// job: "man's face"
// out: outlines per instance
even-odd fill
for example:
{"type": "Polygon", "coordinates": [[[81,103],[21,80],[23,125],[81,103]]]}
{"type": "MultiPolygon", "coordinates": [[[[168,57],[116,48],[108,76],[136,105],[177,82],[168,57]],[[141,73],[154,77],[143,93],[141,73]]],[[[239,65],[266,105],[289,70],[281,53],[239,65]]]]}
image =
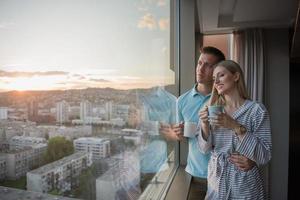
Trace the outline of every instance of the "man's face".
{"type": "Polygon", "coordinates": [[[208,84],[212,83],[213,81],[212,76],[213,72],[213,68],[215,64],[217,64],[218,61],[217,57],[211,54],[205,54],[202,53],[199,58],[196,70],[196,79],[197,83],[208,84]]]}

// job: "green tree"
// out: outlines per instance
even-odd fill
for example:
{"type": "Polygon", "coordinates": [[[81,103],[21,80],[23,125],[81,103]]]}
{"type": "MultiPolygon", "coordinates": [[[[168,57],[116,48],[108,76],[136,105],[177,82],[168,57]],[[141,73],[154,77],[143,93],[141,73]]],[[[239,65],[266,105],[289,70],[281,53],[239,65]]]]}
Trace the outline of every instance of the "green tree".
{"type": "Polygon", "coordinates": [[[97,177],[95,166],[91,166],[91,167],[83,171],[79,177],[78,176],[79,182],[79,183],[78,187],[74,190],[72,192],[73,196],[77,198],[80,198],[88,200],[92,200],[96,198],[96,192],[95,194],[96,188],[96,178],[97,177]]]}
{"type": "Polygon", "coordinates": [[[49,134],[47,132],[45,135],[45,139],[48,140],[49,140],[49,134]]]}
{"type": "Polygon", "coordinates": [[[54,137],[48,140],[48,145],[47,150],[45,156],[45,162],[48,163],[58,160],[66,156],[71,155],[74,151],[73,143],[71,141],[67,140],[63,137],[59,136],[55,137],[54,137]]]}

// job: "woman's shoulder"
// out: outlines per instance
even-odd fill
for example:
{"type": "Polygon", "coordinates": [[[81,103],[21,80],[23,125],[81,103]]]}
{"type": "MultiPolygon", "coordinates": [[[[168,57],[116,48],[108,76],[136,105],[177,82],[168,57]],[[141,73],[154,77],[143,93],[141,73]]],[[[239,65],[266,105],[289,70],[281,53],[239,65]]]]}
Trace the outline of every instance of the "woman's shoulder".
{"type": "Polygon", "coordinates": [[[260,102],[251,100],[247,100],[247,104],[252,112],[255,113],[262,113],[267,112],[267,110],[265,106],[260,102]]]}

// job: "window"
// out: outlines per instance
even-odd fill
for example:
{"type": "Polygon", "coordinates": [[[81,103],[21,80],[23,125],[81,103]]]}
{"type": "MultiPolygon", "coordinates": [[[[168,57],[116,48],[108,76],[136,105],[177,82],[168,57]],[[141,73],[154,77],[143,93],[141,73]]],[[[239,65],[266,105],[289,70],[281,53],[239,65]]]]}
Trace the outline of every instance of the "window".
{"type": "MultiPolygon", "coordinates": [[[[10,185],[17,185],[18,181],[26,179],[23,190],[32,191],[82,199],[158,198],[166,187],[178,165],[177,142],[168,142],[159,131],[160,126],[173,124],[176,120],[176,94],[178,94],[177,69],[174,54],[176,47],[173,40],[172,13],[174,9],[170,0],[129,1],[109,0],[79,0],[75,1],[63,0],[58,1],[48,0],[36,1],[32,0],[18,1],[3,0],[0,4],[0,144],[17,145],[17,136],[47,139],[47,149],[35,140],[21,145],[20,151],[27,149],[39,149],[35,155],[24,154],[24,159],[43,157],[42,162],[36,166],[25,166],[29,169],[25,175],[10,185]],[[42,179],[48,173],[49,179],[42,179]],[[72,163],[79,163],[75,167],[72,163]],[[54,174],[61,174],[57,178],[54,174]]],[[[6,156],[6,163],[12,150],[10,145],[8,149],[1,149],[1,155],[6,156]]],[[[10,176],[6,175],[0,185],[4,186],[10,176]]],[[[13,173],[6,169],[8,174],[13,173]]]]}

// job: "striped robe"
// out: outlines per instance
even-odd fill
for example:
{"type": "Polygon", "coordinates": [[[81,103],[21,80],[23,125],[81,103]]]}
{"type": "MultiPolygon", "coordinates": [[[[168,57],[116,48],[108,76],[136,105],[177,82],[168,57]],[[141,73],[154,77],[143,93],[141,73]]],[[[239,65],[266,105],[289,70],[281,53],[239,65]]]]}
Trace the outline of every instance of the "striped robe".
{"type": "Polygon", "coordinates": [[[248,130],[241,141],[239,139],[232,130],[224,128],[217,128],[213,130],[206,141],[202,136],[201,129],[199,129],[198,139],[200,150],[204,153],[211,152],[211,158],[208,165],[208,188],[206,196],[206,199],[246,199],[244,200],[253,199],[267,199],[267,194],[265,193],[264,184],[261,171],[263,165],[267,164],[271,158],[271,135],[269,115],[267,111],[263,105],[249,100],[246,100],[242,106],[233,113],[231,117],[240,123],[248,130]],[[256,165],[250,170],[246,172],[239,170],[234,164],[229,161],[229,157],[232,152],[237,152],[256,162],[256,165]]]}

